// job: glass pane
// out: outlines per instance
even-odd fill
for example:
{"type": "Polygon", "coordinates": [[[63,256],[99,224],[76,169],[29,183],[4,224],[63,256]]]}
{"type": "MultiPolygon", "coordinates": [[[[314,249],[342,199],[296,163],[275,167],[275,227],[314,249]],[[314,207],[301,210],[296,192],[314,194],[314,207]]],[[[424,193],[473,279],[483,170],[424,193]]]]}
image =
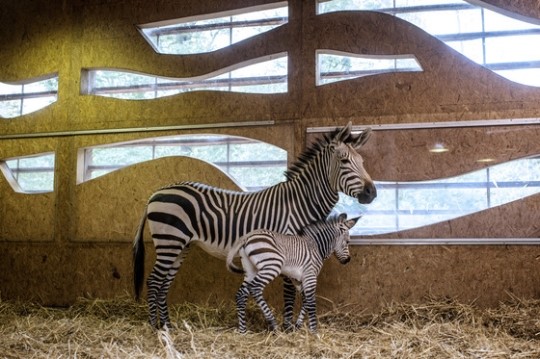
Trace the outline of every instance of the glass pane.
{"type": "Polygon", "coordinates": [[[494,71],[498,74],[514,82],[526,85],[540,87],[540,68],[532,68],[528,69],[522,69],[504,70],[500,70],[494,71]]]}
{"type": "Polygon", "coordinates": [[[152,148],[148,146],[121,146],[123,147],[109,148],[96,148],[91,151],[90,162],[92,166],[124,166],[145,161],[152,159],[152,148]]]}
{"type": "Polygon", "coordinates": [[[21,94],[23,93],[22,89],[22,85],[15,85],[3,83],[0,82],[0,95],[15,94],[21,94]]]}
{"type": "Polygon", "coordinates": [[[379,74],[389,72],[399,72],[422,71],[421,67],[416,59],[413,55],[387,56],[360,56],[355,54],[345,55],[341,55],[319,51],[317,55],[318,67],[318,85],[353,79],[359,77],[379,74]]]}
{"type": "Polygon", "coordinates": [[[39,167],[50,168],[54,168],[54,164],[55,156],[52,154],[48,155],[28,157],[23,157],[6,161],[9,167],[13,169],[26,169],[39,167]]]}
{"type": "Polygon", "coordinates": [[[14,158],[7,160],[4,162],[13,179],[17,182],[18,188],[16,190],[29,193],[40,192],[50,192],[54,190],[54,170],[55,154],[46,154],[44,155],[40,155],[24,157],[14,158]]]}
{"type": "Polygon", "coordinates": [[[19,185],[24,192],[50,192],[54,190],[54,171],[47,171],[45,172],[41,171],[39,172],[25,172],[19,173],[17,177],[17,181],[19,185]]]}
{"type": "Polygon", "coordinates": [[[23,105],[22,114],[28,114],[39,110],[50,105],[51,104],[57,101],[57,96],[48,96],[46,97],[28,98],[23,100],[23,105]]]}
{"type": "Polygon", "coordinates": [[[515,19],[498,13],[493,11],[488,10],[484,10],[485,31],[498,31],[536,29],[540,27],[537,25],[533,24],[520,20],[515,19]]]}
{"type": "Polygon", "coordinates": [[[398,14],[397,16],[404,20],[408,21],[421,28],[425,31],[435,36],[453,34],[459,34],[475,32],[482,32],[482,15],[481,11],[478,7],[477,9],[457,10],[436,11],[424,12],[418,12],[398,14]]]}
{"type": "Polygon", "coordinates": [[[185,22],[180,18],[173,24],[162,26],[146,27],[142,24],[142,32],[157,52],[165,54],[193,54],[211,52],[224,48],[235,43],[271,30],[286,23],[288,18],[288,7],[277,3],[278,8],[252,11],[245,8],[245,13],[237,14],[230,16],[217,16],[216,18],[185,22]]]}
{"type": "Polygon", "coordinates": [[[5,118],[13,118],[21,115],[22,113],[21,104],[22,106],[21,100],[9,100],[5,101],[0,101],[0,117],[5,118]]]}
{"type": "Polygon", "coordinates": [[[531,44],[540,44],[540,35],[523,35],[519,36],[511,36],[486,38],[486,63],[509,62],[536,61],[540,61],[540,46],[531,46],[531,44]]]}
{"type": "Polygon", "coordinates": [[[330,0],[332,1],[321,0],[318,4],[318,13],[322,14],[330,12],[348,10],[372,10],[389,8],[393,8],[393,0],[372,0],[368,1],[362,0],[330,0]]]}

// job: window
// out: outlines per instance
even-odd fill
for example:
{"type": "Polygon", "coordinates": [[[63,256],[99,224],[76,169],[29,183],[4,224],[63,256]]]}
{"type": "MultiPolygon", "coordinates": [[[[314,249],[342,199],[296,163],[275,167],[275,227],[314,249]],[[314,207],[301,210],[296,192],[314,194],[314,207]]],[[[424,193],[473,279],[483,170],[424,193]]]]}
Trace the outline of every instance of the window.
{"type": "Polygon", "coordinates": [[[57,100],[58,86],[58,78],[57,74],[53,74],[40,79],[29,80],[19,83],[4,83],[0,82],[0,118],[14,118],[34,112],[48,106],[57,100]]]}
{"type": "Polygon", "coordinates": [[[369,55],[360,55],[330,50],[317,50],[316,54],[317,58],[317,85],[322,85],[339,81],[348,80],[360,77],[390,72],[399,72],[422,71],[422,69],[414,55],[397,55],[391,56],[369,55]]]}
{"type": "Polygon", "coordinates": [[[447,44],[473,61],[503,76],[512,81],[531,86],[540,86],[540,49],[536,44],[540,43],[540,27],[538,20],[524,21],[524,16],[517,19],[465,1],[455,0],[439,0],[419,1],[405,0],[399,1],[379,0],[374,1],[352,0],[318,0],[318,14],[344,10],[371,10],[387,13],[401,18],[419,27],[447,44]]]}
{"type": "Polygon", "coordinates": [[[82,88],[82,93],[102,96],[134,100],[143,100],[175,95],[180,93],[196,91],[221,91],[251,93],[287,93],[287,53],[281,53],[253,60],[233,66],[214,73],[187,79],[177,79],[104,69],[92,69],[84,70],[82,75],[87,81],[82,81],[87,87],[82,88]]]}
{"type": "Polygon", "coordinates": [[[0,160],[0,169],[6,178],[8,182],[16,192],[27,193],[37,193],[52,192],[54,189],[54,167],[55,157],[54,153],[43,153],[35,155],[0,160]]]}
{"type": "Polygon", "coordinates": [[[288,20],[288,7],[287,2],[280,2],[265,5],[206,15],[139,25],[140,32],[158,53],[179,55],[204,53],[218,50],[286,24],[288,20]]]}
{"type": "Polygon", "coordinates": [[[520,231],[519,238],[534,235],[535,224],[512,224],[513,228],[508,228],[508,218],[520,219],[530,210],[532,202],[527,202],[531,196],[540,196],[540,145],[537,140],[540,135],[540,119],[536,119],[536,125],[520,124],[510,121],[493,125],[494,121],[486,121],[482,124],[474,123],[469,128],[465,122],[447,124],[438,122],[436,128],[426,124],[382,125],[376,127],[372,137],[360,151],[364,158],[366,168],[376,183],[378,196],[370,205],[360,205],[355,199],[342,195],[334,211],[338,213],[347,212],[350,216],[362,214],[363,216],[351,232],[355,236],[381,236],[393,238],[421,238],[426,235],[431,239],[449,234],[438,234],[438,224],[448,221],[446,228],[453,238],[475,238],[489,236],[515,239],[514,231],[520,231]],[[470,225],[459,225],[452,221],[485,212],[490,221],[477,221],[470,225]]]}
{"type": "Polygon", "coordinates": [[[84,162],[83,169],[78,175],[79,183],[90,180],[130,165],[167,156],[184,156],[196,158],[214,164],[234,179],[244,188],[251,191],[263,189],[285,180],[284,173],[287,167],[287,152],[275,146],[259,141],[242,137],[223,135],[181,135],[183,136],[161,137],[109,145],[84,148],[78,151],[84,162]]]}

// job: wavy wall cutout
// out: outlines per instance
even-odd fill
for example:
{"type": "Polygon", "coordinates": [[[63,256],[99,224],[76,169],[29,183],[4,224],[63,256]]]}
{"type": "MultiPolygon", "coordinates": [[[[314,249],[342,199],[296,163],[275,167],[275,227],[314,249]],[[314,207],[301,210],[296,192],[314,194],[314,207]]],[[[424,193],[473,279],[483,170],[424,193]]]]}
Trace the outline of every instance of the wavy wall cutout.
{"type": "Polygon", "coordinates": [[[414,55],[363,55],[331,50],[316,50],[317,66],[316,81],[317,86],[323,85],[340,81],[344,81],[366,76],[370,76],[392,72],[421,72],[423,69],[414,55]]]}
{"type": "Polygon", "coordinates": [[[154,99],[194,91],[219,91],[263,94],[286,93],[288,89],[288,61],[287,52],[266,56],[237,64],[205,75],[188,78],[169,78],[131,72],[107,69],[89,69],[83,70],[81,76],[87,81],[81,81],[82,85],[81,92],[87,94],[121,99],[138,100],[154,99]]]}
{"type": "Polygon", "coordinates": [[[45,193],[54,191],[54,173],[55,153],[47,152],[49,153],[42,153],[29,156],[24,156],[0,160],[0,170],[3,174],[8,182],[15,192],[32,194],[39,193],[45,193]]]}
{"type": "Polygon", "coordinates": [[[361,10],[378,11],[398,17],[415,25],[444,42],[450,47],[477,63],[514,82],[526,85],[540,87],[540,47],[536,45],[540,42],[540,19],[531,19],[489,6],[479,1],[435,0],[396,2],[387,0],[375,1],[349,0],[318,0],[317,13],[321,14],[339,11],[354,11],[361,10]]]}
{"type": "Polygon", "coordinates": [[[237,182],[242,189],[249,190],[257,190],[274,185],[285,180],[284,173],[287,167],[287,151],[273,145],[261,141],[237,136],[223,135],[182,135],[180,136],[167,136],[99,146],[88,147],[79,149],[79,158],[85,162],[78,166],[78,183],[82,183],[115,171],[130,165],[172,156],[183,156],[198,159],[214,165],[237,182]]]}
{"type": "Polygon", "coordinates": [[[35,112],[48,106],[57,101],[58,91],[58,74],[51,74],[45,76],[14,83],[6,83],[0,82],[0,118],[4,118],[8,119],[18,117],[35,112]]]}
{"type": "Polygon", "coordinates": [[[540,155],[502,163],[453,177],[425,181],[403,182],[376,181],[378,196],[374,202],[369,206],[360,205],[353,199],[343,196],[335,210],[337,212],[346,212],[350,215],[363,215],[351,233],[357,235],[378,235],[413,229],[465,216],[516,201],[540,193],[540,155]]]}
{"type": "Polygon", "coordinates": [[[219,50],[241,41],[261,34],[286,24],[288,20],[288,2],[279,2],[269,4],[198,16],[138,25],[139,31],[156,52],[163,54],[183,55],[207,53],[219,50]]]}

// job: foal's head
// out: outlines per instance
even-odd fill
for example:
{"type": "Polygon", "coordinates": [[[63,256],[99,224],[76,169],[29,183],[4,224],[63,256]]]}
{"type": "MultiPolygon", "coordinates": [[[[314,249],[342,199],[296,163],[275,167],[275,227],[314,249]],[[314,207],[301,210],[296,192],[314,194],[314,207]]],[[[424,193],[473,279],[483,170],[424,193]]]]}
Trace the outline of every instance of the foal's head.
{"type": "Polygon", "coordinates": [[[343,213],[338,216],[336,224],[337,234],[335,238],[334,243],[333,252],[335,256],[340,262],[342,264],[346,264],[351,260],[349,249],[350,236],[349,231],[357,222],[360,217],[355,218],[347,220],[347,213],[343,213]]]}

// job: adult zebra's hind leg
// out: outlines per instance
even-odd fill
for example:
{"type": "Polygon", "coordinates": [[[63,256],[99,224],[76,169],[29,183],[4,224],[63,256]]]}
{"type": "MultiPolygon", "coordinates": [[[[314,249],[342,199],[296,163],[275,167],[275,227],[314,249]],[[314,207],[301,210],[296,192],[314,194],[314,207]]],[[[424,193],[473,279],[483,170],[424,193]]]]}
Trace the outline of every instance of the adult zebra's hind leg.
{"type": "Polygon", "coordinates": [[[237,292],[236,297],[236,302],[238,322],[238,329],[240,333],[244,333],[247,331],[246,320],[246,306],[249,295],[248,283],[245,280],[237,292]]]}
{"type": "Polygon", "coordinates": [[[166,252],[162,252],[160,246],[156,244],[156,263],[147,281],[148,291],[149,319],[150,324],[156,328],[161,328],[170,329],[171,325],[168,311],[167,300],[168,291],[182,263],[189,251],[189,244],[182,248],[177,247],[172,251],[170,247],[166,252]],[[158,321],[158,312],[159,314],[159,324],[158,321]]]}

